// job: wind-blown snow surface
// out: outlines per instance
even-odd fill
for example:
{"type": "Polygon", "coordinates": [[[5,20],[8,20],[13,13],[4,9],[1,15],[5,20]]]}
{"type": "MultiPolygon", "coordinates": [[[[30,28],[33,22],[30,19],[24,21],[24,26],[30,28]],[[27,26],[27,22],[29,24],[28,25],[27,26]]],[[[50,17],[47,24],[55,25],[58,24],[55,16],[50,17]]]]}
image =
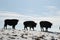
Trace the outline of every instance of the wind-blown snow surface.
{"type": "Polygon", "coordinates": [[[47,32],[35,31],[30,31],[24,30],[20,30],[14,29],[16,30],[12,29],[0,29],[0,40],[60,40],[60,33],[56,32],[47,32]]]}

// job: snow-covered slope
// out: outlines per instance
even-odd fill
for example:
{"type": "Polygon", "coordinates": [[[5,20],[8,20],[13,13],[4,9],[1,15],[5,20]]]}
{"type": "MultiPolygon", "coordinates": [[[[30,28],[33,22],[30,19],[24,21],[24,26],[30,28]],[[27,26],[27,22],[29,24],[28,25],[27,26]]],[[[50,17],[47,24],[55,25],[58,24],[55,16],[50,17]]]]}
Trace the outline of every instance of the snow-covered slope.
{"type": "Polygon", "coordinates": [[[22,30],[18,30],[8,29],[10,30],[6,29],[8,30],[4,29],[0,29],[0,40],[60,40],[60,33],[54,32],[46,32],[36,31],[32,31],[22,30]]]}

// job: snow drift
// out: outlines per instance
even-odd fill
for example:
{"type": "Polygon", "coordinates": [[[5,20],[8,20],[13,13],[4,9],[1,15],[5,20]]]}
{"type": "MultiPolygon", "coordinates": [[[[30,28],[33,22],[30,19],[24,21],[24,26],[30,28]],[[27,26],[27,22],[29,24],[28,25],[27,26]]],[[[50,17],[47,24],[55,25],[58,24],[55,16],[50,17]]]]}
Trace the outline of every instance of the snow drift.
{"type": "Polygon", "coordinates": [[[24,30],[20,30],[14,29],[16,30],[12,29],[0,29],[0,40],[60,40],[60,33],[56,32],[47,32],[35,31],[30,31],[24,30]]]}

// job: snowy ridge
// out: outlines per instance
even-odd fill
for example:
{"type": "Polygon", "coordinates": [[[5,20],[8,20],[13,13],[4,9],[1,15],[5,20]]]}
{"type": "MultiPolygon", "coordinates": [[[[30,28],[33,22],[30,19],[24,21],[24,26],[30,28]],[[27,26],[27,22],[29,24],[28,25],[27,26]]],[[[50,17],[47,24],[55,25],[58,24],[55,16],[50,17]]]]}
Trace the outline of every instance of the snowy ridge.
{"type": "Polygon", "coordinates": [[[60,40],[60,33],[56,32],[46,32],[34,31],[21,30],[18,30],[14,29],[16,30],[12,29],[0,29],[0,40],[60,40]]]}

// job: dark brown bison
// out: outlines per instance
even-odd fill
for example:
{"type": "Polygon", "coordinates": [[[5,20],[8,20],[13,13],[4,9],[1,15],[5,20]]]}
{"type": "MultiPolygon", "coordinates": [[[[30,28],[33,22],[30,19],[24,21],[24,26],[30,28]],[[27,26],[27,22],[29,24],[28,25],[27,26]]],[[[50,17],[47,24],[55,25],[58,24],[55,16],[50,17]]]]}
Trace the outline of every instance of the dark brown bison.
{"type": "Polygon", "coordinates": [[[24,24],[24,29],[25,31],[25,27],[28,31],[27,27],[30,27],[30,31],[32,27],[33,31],[35,26],[36,27],[37,24],[33,21],[26,21],[22,24],[24,24]]]}
{"type": "Polygon", "coordinates": [[[49,27],[50,29],[52,25],[52,23],[48,21],[47,21],[41,21],[40,23],[41,31],[44,31],[44,26],[46,29],[47,32],[49,27]]]}
{"type": "Polygon", "coordinates": [[[18,21],[17,19],[16,19],[8,19],[4,20],[4,30],[6,28],[7,30],[7,25],[13,26],[12,27],[14,30],[16,25],[17,25],[18,21]]]}

